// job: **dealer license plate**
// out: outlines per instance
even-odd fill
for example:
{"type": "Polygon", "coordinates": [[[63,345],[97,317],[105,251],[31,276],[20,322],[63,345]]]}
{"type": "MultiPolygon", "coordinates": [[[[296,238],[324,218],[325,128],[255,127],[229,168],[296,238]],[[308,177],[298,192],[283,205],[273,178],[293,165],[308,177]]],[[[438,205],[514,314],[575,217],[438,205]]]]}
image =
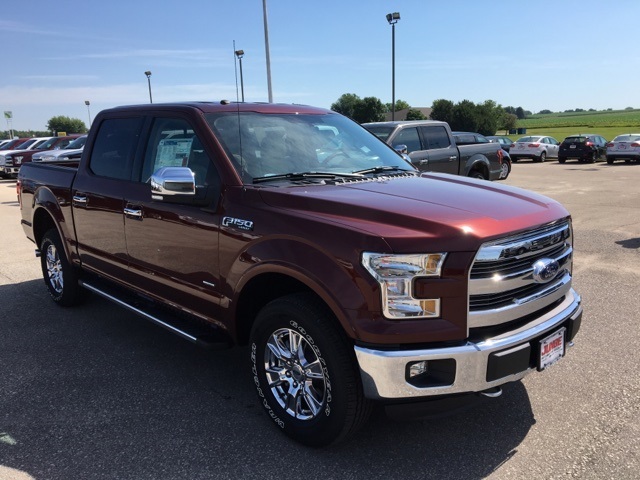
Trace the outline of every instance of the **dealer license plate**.
{"type": "Polygon", "coordinates": [[[562,358],[565,354],[565,328],[561,328],[561,329],[541,340],[539,343],[540,344],[538,370],[540,371],[554,364],[562,358]]]}

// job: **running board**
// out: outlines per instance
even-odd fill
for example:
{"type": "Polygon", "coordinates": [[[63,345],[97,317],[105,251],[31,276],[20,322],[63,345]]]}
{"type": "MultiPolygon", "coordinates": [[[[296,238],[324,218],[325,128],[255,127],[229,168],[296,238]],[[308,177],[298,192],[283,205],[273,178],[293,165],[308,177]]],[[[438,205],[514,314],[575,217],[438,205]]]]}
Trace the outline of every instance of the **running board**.
{"type": "Polygon", "coordinates": [[[98,279],[90,279],[92,281],[80,280],[81,286],[86,289],[134,313],[171,332],[199,346],[214,349],[226,349],[234,345],[231,339],[225,334],[216,330],[214,326],[202,325],[196,320],[184,319],[177,315],[171,315],[168,309],[155,305],[133,294],[111,285],[98,279]]]}

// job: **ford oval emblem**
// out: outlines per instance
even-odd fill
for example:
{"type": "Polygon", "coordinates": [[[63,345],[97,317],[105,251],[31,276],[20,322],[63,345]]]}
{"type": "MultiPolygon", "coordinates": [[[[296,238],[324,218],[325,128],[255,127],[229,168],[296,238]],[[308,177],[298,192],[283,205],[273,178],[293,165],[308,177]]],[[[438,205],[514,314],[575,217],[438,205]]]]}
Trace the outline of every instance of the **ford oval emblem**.
{"type": "Polygon", "coordinates": [[[543,284],[549,282],[554,279],[558,272],[560,268],[559,264],[556,260],[547,258],[543,258],[533,263],[533,280],[537,283],[543,284]]]}

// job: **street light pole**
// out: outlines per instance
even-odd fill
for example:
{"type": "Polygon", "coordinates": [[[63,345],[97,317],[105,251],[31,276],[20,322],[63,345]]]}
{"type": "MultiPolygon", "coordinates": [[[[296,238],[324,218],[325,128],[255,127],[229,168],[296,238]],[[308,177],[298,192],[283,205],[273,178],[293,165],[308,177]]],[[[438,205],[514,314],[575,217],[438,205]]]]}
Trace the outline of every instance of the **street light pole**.
{"type": "Polygon", "coordinates": [[[243,104],[245,100],[244,93],[243,78],[242,59],[244,55],[244,51],[242,50],[236,50],[235,53],[239,61],[240,73],[241,95],[242,100],[243,104]]]}
{"type": "Polygon", "coordinates": [[[154,103],[152,101],[152,97],[150,80],[152,73],[151,71],[146,71],[144,72],[147,77],[148,81],[148,85],[149,93],[150,103],[154,103]]]}
{"type": "Polygon", "coordinates": [[[270,55],[268,27],[267,10],[266,1],[267,0],[263,0],[263,14],[264,26],[265,40],[266,62],[267,75],[268,87],[268,102],[273,104],[273,99],[271,78],[270,55]]]}
{"type": "Polygon", "coordinates": [[[386,18],[388,22],[392,27],[392,121],[395,120],[395,25],[400,18],[399,12],[386,14],[386,18]]]}
{"type": "Polygon", "coordinates": [[[92,119],[91,120],[90,106],[90,102],[89,100],[85,100],[85,105],[87,106],[89,122],[89,127],[91,127],[92,119]]]}

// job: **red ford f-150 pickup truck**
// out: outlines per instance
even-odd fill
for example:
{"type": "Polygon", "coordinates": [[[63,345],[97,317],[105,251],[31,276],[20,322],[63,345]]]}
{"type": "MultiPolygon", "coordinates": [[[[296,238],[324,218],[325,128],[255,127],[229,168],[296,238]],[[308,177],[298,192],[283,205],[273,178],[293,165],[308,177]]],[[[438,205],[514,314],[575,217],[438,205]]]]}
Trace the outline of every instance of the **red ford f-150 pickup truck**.
{"type": "Polygon", "coordinates": [[[18,189],[24,232],[36,244],[46,285],[53,300],[64,307],[77,304],[88,289],[196,343],[215,346],[250,345],[250,373],[260,402],[273,422],[291,437],[308,445],[325,445],[344,439],[364,423],[375,401],[396,407],[467,394],[499,395],[501,385],[545,368],[562,358],[581,325],[581,297],[572,289],[572,227],[569,213],[558,202],[531,192],[474,179],[438,173],[422,173],[376,137],[352,121],[330,110],[295,105],[223,103],[158,104],[115,108],[101,112],[94,121],[80,162],[61,164],[25,164],[19,172],[18,189]]]}

